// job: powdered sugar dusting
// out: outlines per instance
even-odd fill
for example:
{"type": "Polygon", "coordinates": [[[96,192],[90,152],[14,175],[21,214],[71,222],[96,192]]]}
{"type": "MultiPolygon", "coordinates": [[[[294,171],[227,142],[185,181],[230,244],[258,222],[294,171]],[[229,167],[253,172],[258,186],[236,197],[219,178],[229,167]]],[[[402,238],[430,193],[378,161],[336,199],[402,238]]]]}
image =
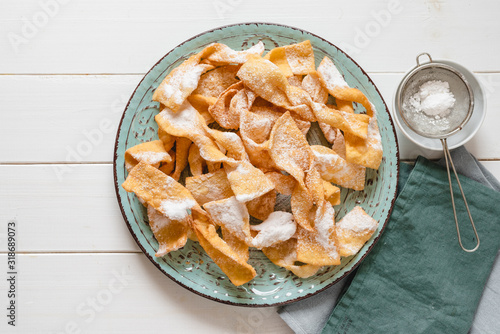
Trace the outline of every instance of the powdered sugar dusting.
{"type": "Polygon", "coordinates": [[[239,202],[244,203],[248,202],[257,197],[258,197],[256,193],[251,193],[247,194],[238,194],[237,193],[236,198],[239,202]]]}
{"type": "Polygon", "coordinates": [[[192,199],[186,198],[181,200],[177,199],[166,199],[161,201],[160,206],[160,211],[168,218],[172,220],[178,220],[178,221],[186,219],[188,215],[187,211],[196,205],[196,202],[192,199]]]}
{"type": "Polygon", "coordinates": [[[189,96],[189,93],[195,90],[197,86],[201,76],[206,70],[206,65],[192,65],[178,71],[172,76],[170,81],[162,86],[162,96],[165,100],[172,99],[176,105],[182,105],[186,96],[186,91],[189,96]]]}
{"type": "Polygon", "coordinates": [[[343,76],[334,64],[329,58],[325,57],[319,66],[317,71],[323,79],[327,85],[327,89],[342,88],[349,88],[349,87],[343,76]]]}
{"type": "Polygon", "coordinates": [[[252,171],[249,169],[249,165],[244,163],[239,163],[236,167],[236,168],[227,166],[229,167],[226,168],[227,175],[229,178],[233,177],[233,173],[237,173],[239,175],[236,177],[240,177],[240,175],[245,175],[250,173],[252,171]]]}
{"type": "Polygon", "coordinates": [[[329,256],[334,258],[338,255],[337,248],[334,242],[330,237],[334,226],[334,221],[335,211],[332,205],[328,202],[324,201],[322,207],[319,207],[316,213],[315,223],[315,227],[317,231],[316,239],[319,244],[323,247],[329,256]]]}
{"type": "Polygon", "coordinates": [[[356,207],[344,216],[336,225],[337,228],[342,229],[348,229],[353,231],[357,233],[368,232],[372,232],[376,230],[378,226],[378,222],[370,216],[364,212],[364,211],[360,206],[356,206],[356,207]]]}
{"type": "Polygon", "coordinates": [[[356,190],[360,190],[364,187],[366,168],[356,164],[348,162],[335,152],[332,150],[322,146],[313,145],[311,147],[316,158],[315,165],[320,173],[321,177],[327,181],[332,182],[346,188],[351,188],[356,190]]]}
{"type": "Polygon", "coordinates": [[[146,152],[141,152],[133,153],[131,154],[134,159],[138,161],[143,161],[151,165],[157,164],[158,163],[166,159],[169,154],[165,152],[153,152],[150,151],[146,152]]]}
{"type": "Polygon", "coordinates": [[[174,112],[168,108],[164,108],[159,115],[175,129],[183,133],[195,131],[196,132],[200,132],[201,125],[199,123],[199,114],[197,110],[186,100],[182,105],[178,112],[174,112]]]}
{"type": "Polygon", "coordinates": [[[313,149],[313,152],[316,158],[316,162],[315,166],[318,170],[323,178],[329,180],[335,177],[338,178],[343,178],[348,176],[352,172],[345,166],[340,166],[340,168],[333,168],[339,164],[344,165],[343,159],[337,154],[333,150],[331,154],[323,153],[313,149]]]}
{"type": "Polygon", "coordinates": [[[256,248],[260,249],[271,246],[277,243],[285,241],[291,238],[296,233],[296,224],[291,213],[279,211],[276,211],[271,213],[265,221],[258,225],[251,226],[251,229],[259,232],[253,239],[251,245],[256,248]]]}
{"type": "Polygon", "coordinates": [[[169,219],[160,212],[155,209],[150,205],[148,205],[147,212],[149,223],[153,231],[153,233],[156,233],[161,230],[168,226],[171,222],[171,220],[169,219]]]}
{"type": "Polygon", "coordinates": [[[125,166],[127,170],[127,171],[131,172],[130,171],[134,166],[135,168],[135,164],[132,164],[126,161],[125,164],[125,166]]]}
{"type": "Polygon", "coordinates": [[[208,56],[207,59],[211,61],[228,63],[241,64],[245,63],[251,55],[261,55],[264,51],[265,47],[262,41],[260,41],[255,45],[246,50],[240,51],[236,51],[223,44],[220,45],[221,51],[214,54],[208,56]]]}
{"type": "Polygon", "coordinates": [[[241,164],[239,164],[236,169],[236,171],[240,174],[248,174],[250,171],[241,164]]]}
{"type": "Polygon", "coordinates": [[[250,237],[248,232],[244,232],[248,228],[249,214],[245,205],[241,203],[233,196],[232,197],[218,201],[206,203],[204,207],[216,223],[224,227],[241,240],[246,240],[250,237]]]}
{"type": "Polygon", "coordinates": [[[374,116],[370,118],[368,126],[367,141],[368,145],[370,146],[372,150],[377,151],[382,151],[383,149],[382,141],[380,133],[378,129],[377,120],[375,113],[374,116]]]}

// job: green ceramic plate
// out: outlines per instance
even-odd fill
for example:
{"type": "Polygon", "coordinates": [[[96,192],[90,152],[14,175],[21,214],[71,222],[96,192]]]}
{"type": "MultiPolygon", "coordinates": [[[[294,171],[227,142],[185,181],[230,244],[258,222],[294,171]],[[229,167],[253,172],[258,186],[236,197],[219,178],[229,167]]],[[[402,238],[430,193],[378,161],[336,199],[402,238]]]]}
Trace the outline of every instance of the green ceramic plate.
{"type": "MultiPolygon", "coordinates": [[[[218,28],[198,35],[176,47],[155,64],[139,84],[126,107],[118,130],[114,155],[114,172],[117,197],[124,218],[133,236],[147,257],[166,275],[184,287],[204,297],[225,303],[243,306],[270,306],[286,304],[314,295],[339,281],[355,268],[369,252],[382,233],[392,209],[396,195],[399,156],[396,135],[388,109],[379,92],[367,74],[345,53],[329,42],[315,35],[296,28],[266,23],[245,23],[218,28]],[[158,103],[152,101],[153,92],[167,74],[191,55],[200,51],[211,42],[220,42],[238,50],[245,49],[263,40],[267,51],[275,47],[300,42],[309,39],[314,48],[317,65],[325,55],[332,58],[350,86],[360,89],[376,107],[384,151],[383,161],[378,171],[367,170],[365,191],[359,192],[343,189],[342,194],[342,204],[335,207],[338,220],[356,205],[361,205],[367,213],[380,222],[378,230],[357,255],[343,259],[339,266],[325,267],[312,277],[305,279],[298,278],[286,270],[273,265],[259,250],[252,251],[250,263],[257,270],[257,276],[250,282],[239,287],[233,286],[224,274],[205,253],[199,244],[188,241],[185,247],[160,258],[154,256],[158,245],[148,224],[146,210],[134,194],[125,192],[121,186],[127,175],[124,163],[124,150],[140,143],[157,139],[157,126],[153,117],[159,112],[158,103]]],[[[310,141],[317,143],[321,139],[316,128],[307,136],[310,141]]]]}

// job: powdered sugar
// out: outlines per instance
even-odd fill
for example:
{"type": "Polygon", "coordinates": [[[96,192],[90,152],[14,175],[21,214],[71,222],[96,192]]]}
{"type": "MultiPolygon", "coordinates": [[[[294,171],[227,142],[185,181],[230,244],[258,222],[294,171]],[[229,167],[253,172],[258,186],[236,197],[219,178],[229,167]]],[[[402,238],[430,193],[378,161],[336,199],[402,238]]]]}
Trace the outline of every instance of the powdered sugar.
{"type": "Polygon", "coordinates": [[[248,202],[258,197],[258,193],[249,193],[247,194],[238,194],[237,193],[236,198],[239,202],[244,203],[248,202]]]}
{"type": "Polygon", "coordinates": [[[233,178],[238,177],[236,178],[241,178],[241,175],[245,175],[250,173],[251,171],[248,164],[243,163],[239,163],[236,167],[228,166],[226,166],[226,171],[228,178],[233,178]],[[235,173],[237,174],[232,174],[235,173]]]}
{"type": "Polygon", "coordinates": [[[250,55],[261,55],[264,51],[265,47],[262,41],[260,41],[255,45],[254,45],[248,49],[243,51],[235,51],[223,44],[220,45],[220,51],[215,53],[208,56],[207,59],[211,61],[227,63],[241,64],[245,63],[248,59],[250,55]]]}
{"type": "Polygon", "coordinates": [[[348,229],[353,231],[357,233],[367,232],[371,232],[375,231],[378,225],[377,221],[367,214],[364,211],[360,206],[356,206],[356,207],[344,216],[336,225],[337,228],[342,229],[348,229]]]}
{"type": "Polygon", "coordinates": [[[259,232],[253,239],[251,245],[256,248],[270,247],[274,244],[288,240],[296,233],[296,224],[291,213],[279,211],[276,211],[271,213],[265,221],[258,225],[251,226],[251,229],[259,232]]]}
{"type": "Polygon", "coordinates": [[[174,112],[168,108],[163,109],[159,115],[172,127],[169,131],[172,135],[176,135],[181,136],[190,132],[200,132],[201,126],[199,120],[199,114],[197,110],[187,101],[185,101],[180,108],[179,112],[174,112]],[[175,133],[171,130],[179,130],[175,132],[175,133]]]}
{"type": "Polygon", "coordinates": [[[165,199],[161,201],[160,206],[160,211],[168,218],[172,220],[179,220],[177,221],[183,220],[187,218],[188,214],[187,210],[190,209],[196,205],[196,202],[192,199],[186,198],[181,200],[177,199],[165,199]]]}
{"type": "Polygon", "coordinates": [[[249,220],[249,214],[245,204],[241,203],[233,196],[232,197],[218,201],[206,203],[204,207],[216,223],[224,227],[241,240],[248,240],[250,236],[248,228],[249,220]]]}
{"type": "Polygon", "coordinates": [[[379,131],[378,128],[376,115],[374,113],[374,116],[370,118],[368,126],[367,141],[368,145],[370,146],[373,151],[382,151],[383,149],[381,136],[379,131]]]}
{"type": "Polygon", "coordinates": [[[350,188],[357,190],[362,190],[364,186],[365,180],[366,168],[356,164],[348,162],[334,151],[322,146],[313,145],[311,147],[315,156],[315,165],[321,176],[325,180],[339,185],[343,187],[350,188]]]}
{"type": "Polygon", "coordinates": [[[261,170],[253,166],[250,162],[243,160],[233,164],[225,164],[225,168],[229,182],[231,185],[232,190],[236,196],[236,199],[240,202],[245,203],[256,198],[261,196],[274,189],[274,185],[265,175],[261,170]]]}
{"type": "Polygon", "coordinates": [[[351,172],[347,167],[345,161],[337,154],[333,150],[331,154],[323,153],[313,149],[313,152],[316,158],[315,161],[316,161],[315,166],[318,170],[323,179],[329,180],[333,178],[343,178],[348,176],[351,172]],[[334,168],[338,165],[341,165],[337,168],[334,168]]]}
{"type": "Polygon", "coordinates": [[[455,96],[450,92],[449,83],[437,80],[432,80],[426,82],[420,86],[419,91],[412,96],[409,100],[410,105],[414,108],[416,112],[423,112],[428,116],[438,119],[449,115],[455,103],[455,96]]]}
{"type": "Polygon", "coordinates": [[[158,232],[169,225],[172,221],[169,219],[160,212],[155,209],[150,205],[148,205],[147,209],[147,213],[149,221],[149,223],[152,229],[153,233],[157,233],[158,232]]]}
{"type": "Polygon", "coordinates": [[[325,82],[327,89],[332,90],[336,88],[349,88],[349,86],[342,75],[334,64],[329,58],[325,58],[321,63],[317,70],[317,71],[321,76],[325,82]]]}
{"type": "Polygon", "coordinates": [[[183,93],[180,89],[176,89],[176,88],[169,84],[165,84],[163,87],[162,96],[165,100],[167,100],[171,98],[173,99],[174,103],[179,105],[183,103],[183,93]]]}
{"type": "Polygon", "coordinates": [[[236,171],[240,174],[245,175],[243,174],[248,174],[250,172],[247,167],[246,169],[243,164],[239,164],[236,168],[236,171]]]}
{"type": "Polygon", "coordinates": [[[126,161],[125,164],[125,166],[128,172],[129,170],[129,173],[134,166],[135,168],[135,164],[130,163],[126,161]]]}
{"type": "Polygon", "coordinates": [[[324,200],[323,206],[318,208],[316,212],[315,225],[317,232],[316,239],[319,244],[324,248],[328,255],[334,258],[338,255],[337,248],[334,242],[330,237],[334,226],[334,219],[335,211],[332,205],[328,202],[324,200]]]}
{"type": "Polygon", "coordinates": [[[165,152],[154,152],[149,151],[145,152],[141,152],[133,153],[131,154],[134,159],[138,161],[143,161],[151,165],[154,165],[164,160],[165,160],[169,154],[165,152]]]}
{"type": "Polygon", "coordinates": [[[197,86],[201,76],[206,70],[206,65],[193,65],[195,66],[190,66],[176,72],[171,78],[170,82],[163,85],[162,89],[163,89],[162,93],[164,100],[172,99],[174,103],[178,105],[182,105],[186,96],[186,91],[188,96],[197,86]]]}

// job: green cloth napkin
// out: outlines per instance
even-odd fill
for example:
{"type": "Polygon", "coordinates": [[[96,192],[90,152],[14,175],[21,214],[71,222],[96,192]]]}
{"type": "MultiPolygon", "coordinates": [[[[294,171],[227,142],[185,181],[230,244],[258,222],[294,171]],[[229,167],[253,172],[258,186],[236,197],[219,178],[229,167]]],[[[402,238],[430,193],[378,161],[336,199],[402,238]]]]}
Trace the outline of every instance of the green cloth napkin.
{"type": "MultiPolygon", "coordinates": [[[[450,198],[447,171],[422,157],[418,157],[414,168],[401,164],[400,184],[407,180],[397,199],[389,222],[382,236],[368,257],[364,260],[351,284],[337,305],[323,329],[323,333],[466,333],[470,327],[480,298],[500,245],[500,193],[463,176],[460,178],[481,242],[479,249],[473,253],[463,252],[458,244],[450,198]]],[[[472,231],[460,193],[455,182],[455,195],[463,243],[466,248],[472,248],[475,244],[472,231]]]]}

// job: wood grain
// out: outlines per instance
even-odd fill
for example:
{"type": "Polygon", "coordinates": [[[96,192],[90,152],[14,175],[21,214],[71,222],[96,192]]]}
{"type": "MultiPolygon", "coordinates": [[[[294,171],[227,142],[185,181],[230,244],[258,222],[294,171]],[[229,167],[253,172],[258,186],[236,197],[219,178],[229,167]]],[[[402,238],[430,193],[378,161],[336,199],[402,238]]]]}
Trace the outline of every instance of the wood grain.
{"type": "Polygon", "coordinates": [[[347,50],[365,70],[381,72],[405,71],[414,64],[414,57],[425,50],[438,58],[451,58],[475,71],[491,71],[498,70],[497,56],[492,44],[486,46],[485,41],[497,41],[500,28],[500,22],[497,18],[499,3],[486,0],[469,3],[446,1],[368,1],[364,3],[321,1],[304,4],[303,0],[293,0],[284,2],[257,0],[251,2],[223,0],[203,1],[119,1],[64,1],[44,23],[43,14],[44,10],[38,0],[27,0],[22,2],[4,1],[0,4],[0,35],[6,36],[0,40],[0,73],[143,73],[168,51],[188,38],[215,27],[240,22],[271,22],[299,27],[316,34],[347,50]],[[26,42],[19,45],[16,51],[9,39],[12,34],[25,38],[26,42]],[[31,33],[27,27],[35,21],[39,23],[31,33]],[[489,47],[491,52],[477,52],[489,47]],[[23,29],[30,33],[23,37],[23,29]]]}
{"type": "Polygon", "coordinates": [[[0,221],[5,222],[12,218],[18,221],[18,250],[22,252],[28,251],[47,252],[139,251],[124,222],[116,200],[113,182],[112,165],[54,165],[0,166],[0,221]],[[69,167],[61,180],[58,177],[58,167],[69,167]]]}
{"type": "MultiPolygon", "coordinates": [[[[17,288],[18,321],[14,333],[78,333],[67,329],[72,327],[80,329],[80,333],[137,333],[143,330],[167,333],[264,333],[287,334],[292,332],[279,317],[274,308],[243,308],[220,304],[201,297],[186,290],[169,279],[156,269],[143,254],[39,254],[35,255],[18,255],[17,260],[19,270],[17,288]]],[[[0,332],[4,333],[8,329],[5,320],[0,325],[0,332]]],[[[1,263],[6,263],[6,254],[0,256],[1,263]]]]}
{"type": "Polygon", "coordinates": [[[65,162],[112,161],[113,145],[121,115],[130,96],[141,78],[140,76],[60,76],[0,76],[0,140],[1,162],[65,162]]]}

